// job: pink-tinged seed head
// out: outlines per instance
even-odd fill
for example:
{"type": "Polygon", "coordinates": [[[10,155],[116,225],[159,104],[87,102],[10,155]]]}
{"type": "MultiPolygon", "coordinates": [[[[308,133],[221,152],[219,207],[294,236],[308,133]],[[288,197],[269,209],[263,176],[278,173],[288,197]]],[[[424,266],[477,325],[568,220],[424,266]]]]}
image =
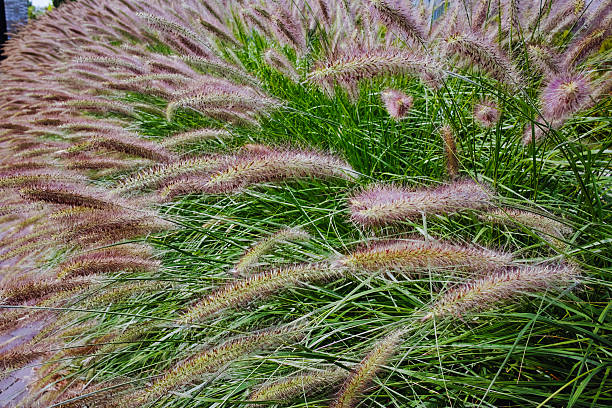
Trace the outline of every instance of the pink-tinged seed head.
{"type": "Polygon", "coordinates": [[[422,320],[426,320],[436,317],[460,317],[469,313],[488,310],[505,301],[514,301],[522,295],[561,289],[576,281],[579,275],[578,271],[570,265],[549,265],[547,266],[521,266],[505,269],[492,273],[487,276],[458,285],[442,295],[434,304],[429,312],[422,320]]]}
{"type": "Polygon", "coordinates": [[[355,270],[373,272],[384,271],[416,272],[429,268],[448,268],[464,270],[474,273],[485,273],[490,270],[505,266],[511,263],[512,258],[510,254],[473,246],[459,245],[435,241],[409,240],[389,240],[378,242],[345,256],[338,261],[339,265],[355,270]]]}
{"type": "Polygon", "coordinates": [[[448,214],[469,209],[483,209],[491,206],[492,194],[488,189],[471,180],[461,180],[440,187],[414,190],[395,185],[375,185],[367,188],[349,200],[349,204],[352,220],[359,224],[366,226],[385,225],[418,218],[423,214],[448,214]]]}
{"type": "Polygon", "coordinates": [[[401,329],[391,333],[376,343],[372,349],[352,371],[342,386],[335,399],[330,406],[330,408],[352,408],[356,406],[364,390],[371,382],[384,364],[396,353],[405,333],[401,329]]]}
{"type": "Polygon", "coordinates": [[[549,120],[562,120],[570,116],[580,110],[583,104],[588,102],[591,90],[590,83],[586,77],[582,74],[563,73],[552,78],[550,80],[542,92],[541,97],[543,116],[549,120]]]}
{"type": "Polygon", "coordinates": [[[474,118],[482,127],[489,128],[496,124],[499,120],[501,115],[498,105],[493,101],[487,98],[477,103],[474,107],[474,118]]]}
{"type": "Polygon", "coordinates": [[[391,89],[387,89],[381,93],[381,98],[387,111],[392,118],[397,119],[401,119],[406,117],[413,104],[413,97],[406,94],[398,90],[391,89]]]}

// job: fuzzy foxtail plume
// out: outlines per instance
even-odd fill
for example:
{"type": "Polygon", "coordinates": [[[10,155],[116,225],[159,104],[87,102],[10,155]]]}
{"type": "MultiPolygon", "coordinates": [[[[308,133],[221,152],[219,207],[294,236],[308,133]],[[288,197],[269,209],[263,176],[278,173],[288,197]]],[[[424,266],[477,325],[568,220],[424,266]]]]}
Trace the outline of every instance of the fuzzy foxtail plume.
{"type": "Polygon", "coordinates": [[[387,186],[377,185],[367,188],[349,200],[349,205],[351,212],[351,217],[356,223],[366,226],[384,225],[417,218],[424,214],[450,214],[469,209],[476,210],[491,207],[492,193],[479,184],[470,180],[463,180],[432,189],[411,190],[403,187],[391,185],[387,186]]]}
{"type": "Polygon", "coordinates": [[[353,408],[358,404],[362,393],[365,389],[372,381],[383,365],[396,353],[399,346],[405,333],[403,330],[397,330],[388,335],[377,343],[370,352],[353,370],[343,385],[334,401],[329,408],[353,408]]]}
{"type": "Polygon", "coordinates": [[[412,240],[400,241],[389,240],[375,243],[368,247],[356,251],[341,258],[337,263],[342,266],[357,271],[389,271],[414,272],[429,268],[451,268],[465,270],[475,274],[481,274],[510,264],[512,260],[511,255],[505,253],[482,248],[431,241],[412,240]]]}
{"type": "MultiPolygon", "coordinates": [[[[274,401],[288,403],[292,400],[300,396],[307,395],[322,391],[327,388],[335,385],[346,379],[348,372],[343,369],[334,368],[321,371],[314,371],[304,374],[291,376],[271,383],[265,384],[254,391],[249,397],[249,401],[257,402],[260,401],[274,401]]],[[[255,403],[248,406],[254,408],[261,405],[255,403]]]]}
{"type": "Polygon", "coordinates": [[[440,130],[440,135],[442,138],[444,146],[446,168],[447,174],[450,179],[456,179],[459,174],[459,162],[457,152],[457,148],[455,139],[455,135],[453,129],[448,125],[444,125],[440,130]]]}
{"type": "Polygon", "coordinates": [[[406,2],[399,0],[370,0],[370,9],[373,17],[381,22],[391,29],[398,31],[403,38],[412,38],[422,42],[424,38],[424,33],[425,29],[421,25],[419,20],[413,15],[411,7],[406,2]]]}
{"type": "Polygon", "coordinates": [[[433,305],[429,313],[424,316],[423,321],[436,317],[440,318],[447,317],[460,317],[469,313],[488,310],[505,301],[515,301],[519,296],[552,290],[559,290],[575,282],[579,275],[578,271],[571,266],[563,265],[551,265],[547,266],[525,266],[515,267],[491,273],[490,275],[457,286],[442,295],[433,305]]]}
{"type": "Polygon", "coordinates": [[[501,114],[498,105],[491,99],[486,98],[474,105],[474,118],[482,127],[489,128],[493,126],[499,121],[501,114]]]}
{"type": "Polygon", "coordinates": [[[147,389],[140,392],[136,396],[131,396],[125,401],[128,407],[133,408],[142,406],[176,388],[192,381],[201,381],[202,376],[215,373],[226,365],[232,362],[258,351],[274,348],[290,342],[299,341],[303,334],[303,325],[292,324],[287,326],[259,331],[242,337],[231,339],[220,345],[196,354],[177,364],[152,383],[147,389]]]}
{"type": "Polygon", "coordinates": [[[254,301],[270,295],[284,289],[300,285],[303,282],[314,282],[323,281],[341,276],[343,271],[338,268],[332,268],[327,264],[305,264],[295,266],[285,267],[271,271],[252,275],[247,278],[230,283],[216,290],[188,309],[179,320],[179,324],[191,324],[228,308],[245,306],[254,301]]]}
{"type": "Polygon", "coordinates": [[[385,107],[387,111],[391,117],[397,120],[405,118],[408,114],[413,104],[413,96],[407,95],[401,91],[392,89],[387,89],[381,93],[381,98],[385,107]]]}

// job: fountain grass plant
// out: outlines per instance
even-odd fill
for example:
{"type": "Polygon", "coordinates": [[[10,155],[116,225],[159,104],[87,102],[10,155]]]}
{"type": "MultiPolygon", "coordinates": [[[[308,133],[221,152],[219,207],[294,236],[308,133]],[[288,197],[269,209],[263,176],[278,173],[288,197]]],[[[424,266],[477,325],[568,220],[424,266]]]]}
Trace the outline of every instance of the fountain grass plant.
{"type": "Polygon", "coordinates": [[[610,3],[568,2],[553,8],[538,1],[446,2],[438,8],[398,0],[316,1],[151,0],[146,2],[82,0],[65,4],[27,26],[6,45],[0,94],[0,335],[41,320],[46,326],[32,341],[1,352],[1,365],[9,370],[35,363],[36,375],[22,407],[100,406],[185,407],[406,407],[417,406],[524,407],[606,407],[612,404],[610,320],[612,208],[610,158],[612,135],[610,88],[610,3]]]}

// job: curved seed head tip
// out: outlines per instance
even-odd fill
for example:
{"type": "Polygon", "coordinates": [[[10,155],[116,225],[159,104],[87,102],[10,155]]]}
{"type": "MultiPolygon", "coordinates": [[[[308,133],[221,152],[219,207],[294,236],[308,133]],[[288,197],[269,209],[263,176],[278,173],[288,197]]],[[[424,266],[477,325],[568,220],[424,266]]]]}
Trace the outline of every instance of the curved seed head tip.
{"type": "Polygon", "coordinates": [[[349,204],[352,220],[357,223],[366,226],[385,225],[421,217],[422,214],[449,214],[468,209],[484,209],[491,206],[492,194],[487,188],[471,180],[460,180],[455,182],[435,188],[413,190],[395,185],[375,185],[365,189],[350,199],[349,204]]]}
{"type": "Polygon", "coordinates": [[[541,96],[542,110],[545,118],[552,121],[557,120],[563,120],[580,110],[584,104],[588,103],[591,90],[590,82],[585,75],[581,74],[563,73],[552,77],[542,92],[541,96]]]}
{"type": "Polygon", "coordinates": [[[386,109],[390,116],[396,119],[401,119],[406,117],[413,104],[413,97],[406,94],[398,90],[391,89],[387,89],[381,93],[381,98],[386,109]]]}
{"type": "Polygon", "coordinates": [[[425,268],[450,268],[461,269],[477,273],[483,273],[510,264],[513,258],[509,254],[479,247],[451,244],[442,242],[413,240],[391,240],[376,242],[370,246],[345,256],[339,261],[342,266],[357,270],[374,271],[372,272],[392,270],[407,272],[419,271],[425,268]]]}
{"type": "Polygon", "coordinates": [[[402,329],[391,333],[376,343],[370,352],[352,371],[342,386],[337,396],[330,406],[330,408],[352,408],[358,403],[362,393],[366,387],[370,384],[383,365],[396,353],[405,333],[402,329]]]}
{"type": "Polygon", "coordinates": [[[520,296],[553,290],[559,290],[571,284],[579,278],[579,271],[573,267],[566,265],[549,265],[545,266],[520,266],[499,270],[481,278],[457,285],[444,294],[433,304],[429,314],[438,317],[459,317],[468,313],[488,310],[507,301],[514,301],[520,296]]]}
{"type": "Polygon", "coordinates": [[[486,98],[477,103],[474,107],[474,118],[482,127],[489,128],[496,124],[499,121],[501,114],[497,103],[490,99],[486,98]]]}

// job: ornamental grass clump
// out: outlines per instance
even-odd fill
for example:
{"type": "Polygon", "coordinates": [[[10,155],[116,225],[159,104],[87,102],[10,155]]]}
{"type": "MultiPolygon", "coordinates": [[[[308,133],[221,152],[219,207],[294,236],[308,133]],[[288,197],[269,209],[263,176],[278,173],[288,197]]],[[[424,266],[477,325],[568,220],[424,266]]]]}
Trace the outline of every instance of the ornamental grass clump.
{"type": "Polygon", "coordinates": [[[364,226],[374,226],[391,224],[403,221],[419,219],[422,215],[450,214],[465,210],[477,210],[490,208],[492,204],[493,194],[485,187],[471,180],[460,180],[439,187],[426,189],[410,189],[395,185],[376,185],[366,188],[349,199],[349,205],[351,213],[351,219],[358,224],[364,226]]]}
{"type": "Polygon", "coordinates": [[[519,0],[429,3],[392,0],[239,0],[68,1],[10,34],[0,66],[0,338],[13,339],[0,345],[8,379],[36,361],[23,407],[80,406],[112,407],[281,405],[350,407],[479,404],[485,406],[607,406],[607,346],[603,329],[609,304],[609,142],[611,2],[519,0]],[[523,302],[521,313],[483,314],[470,325],[437,324],[503,305],[512,306],[534,294],[538,302],[523,302]],[[301,330],[250,330],[309,317],[308,335],[301,330]],[[409,363],[388,364],[410,329],[409,363]],[[358,353],[371,347],[371,334],[400,328],[378,343],[360,364],[358,353]],[[578,280],[585,281],[589,292],[564,294],[578,280]],[[383,366],[388,372],[378,382],[374,379],[383,366]],[[217,345],[237,332],[242,336],[217,345]],[[586,338],[589,347],[574,346],[586,338]]]}

